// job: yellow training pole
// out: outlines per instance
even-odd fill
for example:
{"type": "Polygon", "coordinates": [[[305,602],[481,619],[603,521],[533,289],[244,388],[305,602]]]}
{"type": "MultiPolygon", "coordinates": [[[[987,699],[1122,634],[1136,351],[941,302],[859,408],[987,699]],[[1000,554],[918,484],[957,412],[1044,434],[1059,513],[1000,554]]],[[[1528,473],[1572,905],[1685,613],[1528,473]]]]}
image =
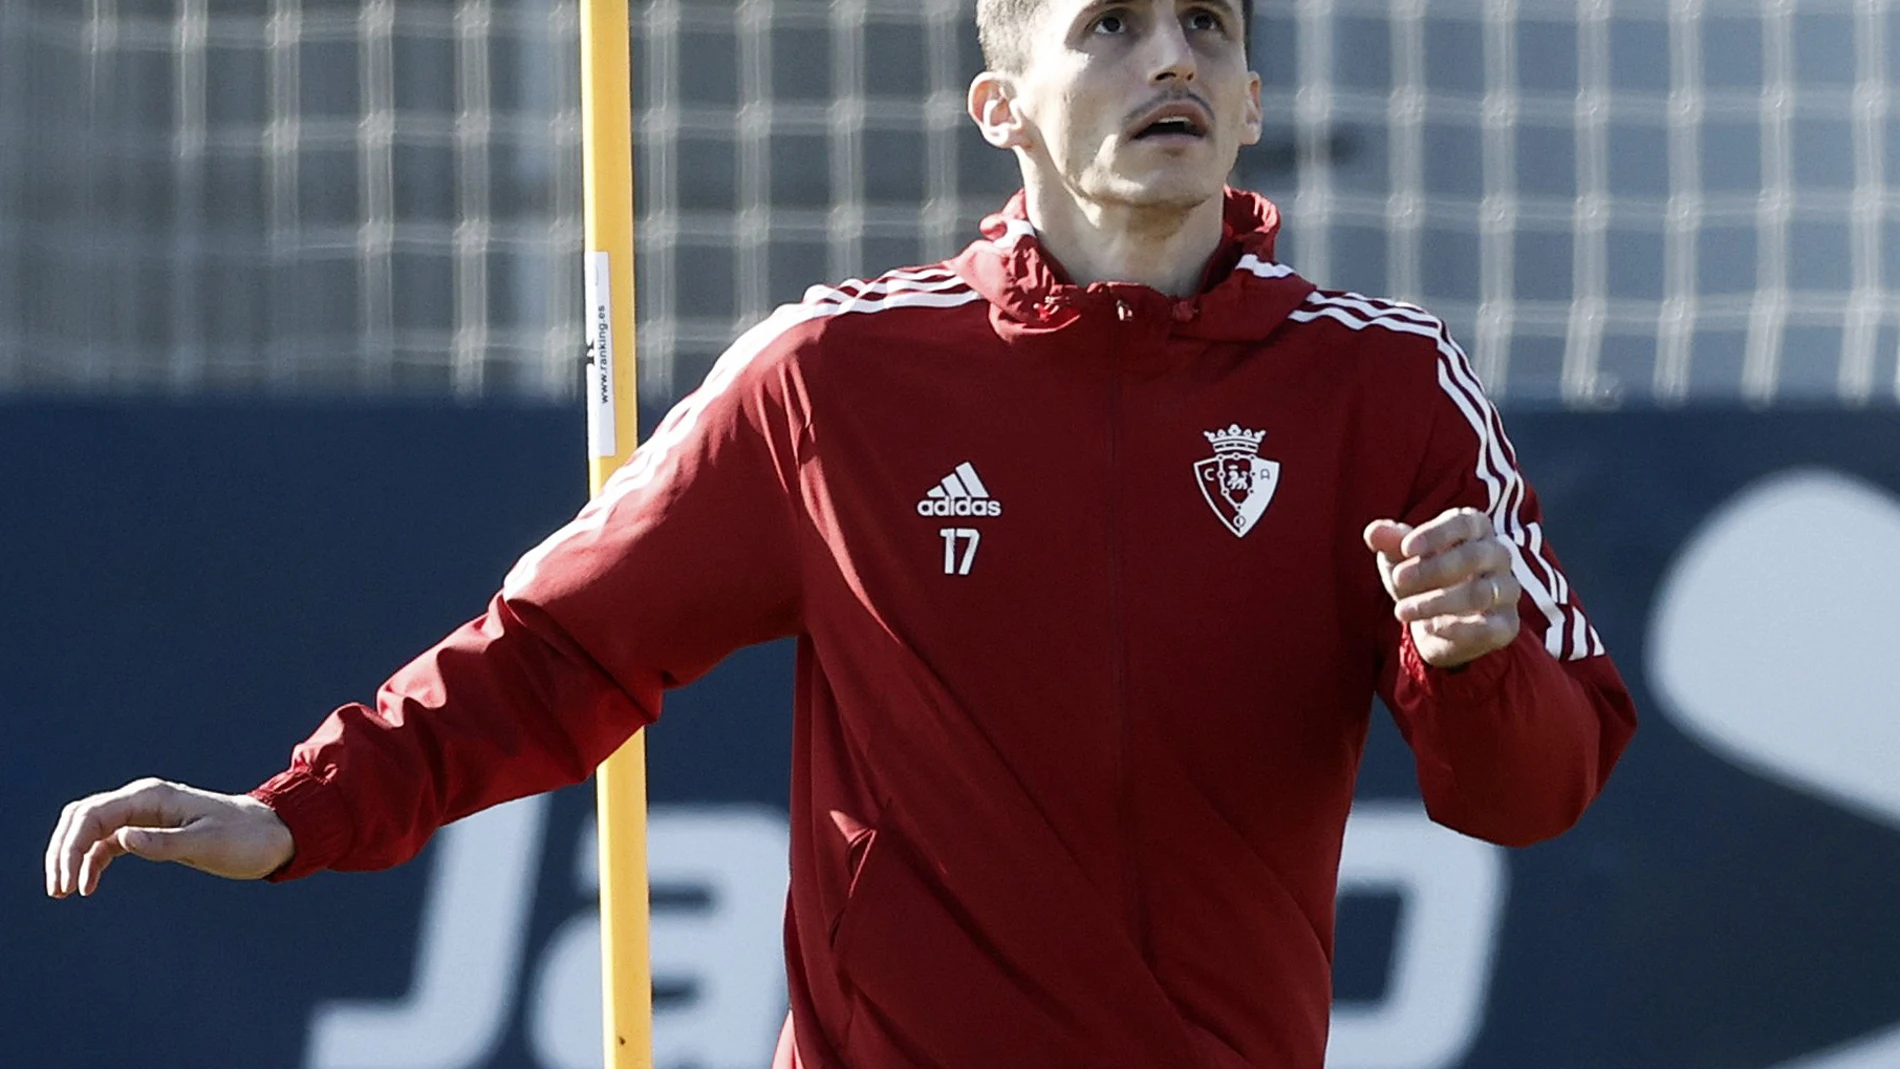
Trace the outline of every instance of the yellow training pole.
{"type": "MultiPolygon", "coordinates": [[[[629,0],[580,0],[587,338],[591,361],[588,390],[591,487],[596,494],[637,445],[637,409],[635,387],[634,241],[629,0]]],[[[646,859],[646,780],[644,734],[637,734],[597,770],[605,1069],[650,1069],[653,1063],[649,925],[649,892],[646,859]]]]}

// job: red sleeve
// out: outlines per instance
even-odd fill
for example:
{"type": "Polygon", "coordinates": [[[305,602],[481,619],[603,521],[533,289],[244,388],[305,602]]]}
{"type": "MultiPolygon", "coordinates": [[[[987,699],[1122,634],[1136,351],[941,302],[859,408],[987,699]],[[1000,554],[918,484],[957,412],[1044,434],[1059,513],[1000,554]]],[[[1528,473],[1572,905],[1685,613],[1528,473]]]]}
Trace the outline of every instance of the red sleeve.
{"type": "Polygon", "coordinates": [[[1525,845],[1555,836],[1574,824],[1602,787],[1636,727],[1631,698],[1544,534],[1539,501],[1518,470],[1514,449],[1463,354],[1440,326],[1436,335],[1435,378],[1428,391],[1434,412],[1411,503],[1402,521],[1416,526],[1456,506],[1484,510],[1513,552],[1513,573],[1525,591],[1518,605],[1522,628],[1513,644],[1454,670],[1425,665],[1405,628],[1388,617],[1387,654],[1379,691],[1413,750],[1425,804],[1433,820],[1465,833],[1504,845],[1525,845]]]}
{"type": "Polygon", "coordinates": [[[789,355],[801,316],[795,307],[781,312],[736,342],[698,391],[682,402],[579,516],[521,559],[484,615],[457,630],[383,684],[373,707],[356,703],[337,710],[293,754],[290,767],[251,792],[278,812],[293,834],[297,855],[273,879],[292,879],[321,869],[374,870],[407,861],[441,825],[491,805],[581,781],[636,730],[658,718],[663,689],[691,682],[736,648],[797,632],[799,612],[795,453],[803,433],[789,355]]]}

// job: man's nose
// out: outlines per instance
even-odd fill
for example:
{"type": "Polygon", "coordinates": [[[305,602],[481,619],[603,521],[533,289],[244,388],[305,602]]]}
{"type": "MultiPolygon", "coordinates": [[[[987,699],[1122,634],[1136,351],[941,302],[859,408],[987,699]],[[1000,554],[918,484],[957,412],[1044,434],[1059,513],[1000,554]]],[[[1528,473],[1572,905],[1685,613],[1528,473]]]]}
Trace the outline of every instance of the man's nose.
{"type": "Polygon", "coordinates": [[[1179,20],[1170,18],[1161,21],[1149,41],[1151,80],[1158,85],[1174,82],[1192,82],[1197,74],[1195,53],[1179,20]]]}

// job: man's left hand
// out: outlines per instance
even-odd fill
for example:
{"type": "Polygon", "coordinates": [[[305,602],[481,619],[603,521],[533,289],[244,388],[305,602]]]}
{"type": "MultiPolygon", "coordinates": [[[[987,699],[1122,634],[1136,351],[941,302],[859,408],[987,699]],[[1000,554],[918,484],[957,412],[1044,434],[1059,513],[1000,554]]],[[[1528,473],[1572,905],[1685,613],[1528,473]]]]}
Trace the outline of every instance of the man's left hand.
{"type": "Polygon", "coordinates": [[[1513,642],[1521,626],[1517,609],[1521,588],[1512,574],[1512,554],[1485,514],[1470,508],[1451,509],[1416,528],[1387,518],[1373,521],[1364,531],[1364,542],[1375,554],[1385,587],[1395,602],[1395,617],[1410,628],[1415,647],[1425,663],[1442,668],[1461,666],[1513,642]]]}

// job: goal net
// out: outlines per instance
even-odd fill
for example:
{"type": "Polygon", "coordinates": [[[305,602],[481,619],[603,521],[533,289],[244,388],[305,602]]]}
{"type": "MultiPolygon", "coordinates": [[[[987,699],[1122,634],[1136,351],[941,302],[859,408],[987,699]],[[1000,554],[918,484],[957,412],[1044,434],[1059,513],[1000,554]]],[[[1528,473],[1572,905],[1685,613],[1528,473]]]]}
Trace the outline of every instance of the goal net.
{"type": "MultiPolygon", "coordinates": [[[[1891,403],[1900,395],[1900,220],[1887,178],[1900,172],[1888,56],[1900,27],[1888,0],[1431,0],[1309,0],[1258,0],[1253,53],[1266,82],[1267,140],[1242,156],[1238,181],[1276,197],[1289,220],[1282,258],[1322,285],[1417,300],[1450,321],[1497,395],[1515,405],[1891,403]]],[[[562,400],[577,391],[582,356],[575,0],[17,0],[0,6],[0,186],[0,392],[436,394],[562,400]]],[[[962,117],[963,90],[979,63],[968,0],[650,0],[633,8],[642,382],[656,404],[691,386],[730,337],[809,285],[949,254],[1017,183],[1012,159],[983,145],[962,117]]]]}
{"type": "Polygon", "coordinates": [[[1427,304],[1460,330],[1493,391],[1515,401],[1559,401],[1571,405],[1693,401],[1890,403],[1900,395],[1896,358],[1900,244],[1889,177],[1900,179],[1900,130],[1895,130],[1888,51],[1900,42],[1900,27],[1887,0],[1431,0],[1358,0],[1299,0],[1264,5],[1256,58],[1272,86],[1267,114],[1291,120],[1298,173],[1279,187],[1290,222],[1289,260],[1323,284],[1385,291],[1427,304]]]}
{"type": "Polygon", "coordinates": [[[45,392],[508,396],[559,397],[574,393],[578,365],[580,193],[576,2],[566,0],[9,0],[0,4],[0,188],[0,390],[45,392]]]}

